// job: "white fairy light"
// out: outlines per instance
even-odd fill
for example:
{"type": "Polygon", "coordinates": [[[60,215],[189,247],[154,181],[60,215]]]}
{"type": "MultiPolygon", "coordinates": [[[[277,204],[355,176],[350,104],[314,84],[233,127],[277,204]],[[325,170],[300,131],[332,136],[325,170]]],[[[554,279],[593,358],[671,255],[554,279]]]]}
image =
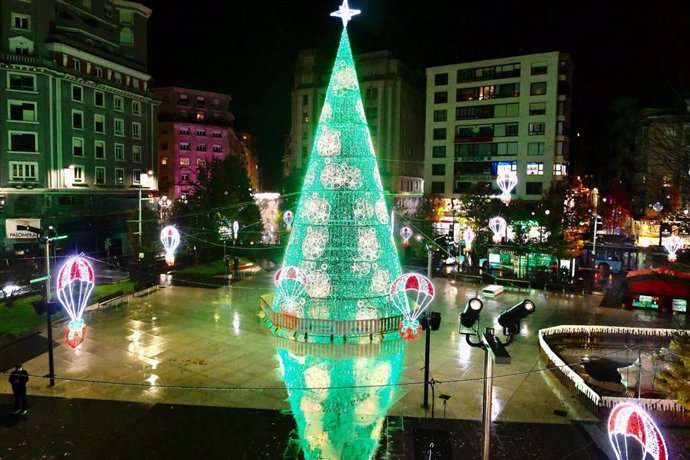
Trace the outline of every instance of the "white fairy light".
{"type": "Polygon", "coordinates": [[[497,244],[501,242],[504,233],[507,225],[505,220],[501,217],[493,217],[489,222],[489,227],[493,233],[492,241],[497,244]]]}
{"type": "Polygon", "coordinates": [[[362,122],[366,122],[366,117],[364,108],[363,104],[361,100],[357,100],[356,103],[355,107],[356,111],[360,118],[362,122]]]}
{"type": "Polygon", "coordinates": [[[340,155],[341,149],[341,134],[339,131],[330,129],[324,126],[323,130],[318,138],[317,145],[317,151],[321,156],[330,157],[340,155]]]}
{"type": "Polygon", "coordinates": [[[499,188],[502,192],[500,198],[502,202],[506,205],[510,203],[511,199],[511,193],[513,189],[514,189],[518,182],[517,174],[512,171],[501,172],[497,177],[496,182],[499,188]]]}
{"type": "Polygon", "coordinates": [[[675,262],[677,259],[677,251],[681,248],[682,242],[678,236],[674,235],[667,238],[663,243],[664,248],[667,250],[668,254],[667,259],[671,262],[675,262]]]}
{"type": "Polygon", "coordinates": [[[315,193],[312,196],[306,199],[302,207],[301,218],[308,223],[317,225],[326,223],[330,217],[331,209],[330,203],[327,200],[320,197],[315,193]]]}
{"type": "Polygon", "coordinates": [[[376,215],[378,219],[381,224],[387,224],[389,221],[388,211],[387,211],[385,202],[383,198],[380,198],[375,205],[375,209],[376,215]]]}
{"type": "Polygon", "coordinates": [[[304,257],[308,259],[319,259],[323,254],[329,239],[327,229],[321,228],[317,228],[307,227],[307,234],[304,238],[302,246],[302,252],[304,257]]]}
{"type": "Polygon", "coordinates": [[[388,271],[379,269],[374,274],[372,278],[371,287],[373,291],[382,294],[387,292],[391,282],[390,275],[388,271]]]}
{"type": "Polygon", "coordinates": [[[358,254],[361,259],[369,261],[377,260],[379,257],[380,247],[380,243],[377,237],[375,228],[361,228],[358,233],[358,254]]]}
{"type": "MultiPolygon", "coordinates": [[[[330,278],[325,270],[315,270],[307,273],[308,282],[307,283],[307,291],[308,295],[314,298],[325,298],[330,294],[331,288],[331,283],[330,278]]],[[[326,311],[326,315],[328,315],[328,311],[326,311]]]]}
{"type": "Polygon", "coordinates": [[[355,221],[368,220],[373,216],[374,212],[374,208],[370,201],[370,197],[367,196],[356,199],[353,205],[353,213],[355,221]]]}

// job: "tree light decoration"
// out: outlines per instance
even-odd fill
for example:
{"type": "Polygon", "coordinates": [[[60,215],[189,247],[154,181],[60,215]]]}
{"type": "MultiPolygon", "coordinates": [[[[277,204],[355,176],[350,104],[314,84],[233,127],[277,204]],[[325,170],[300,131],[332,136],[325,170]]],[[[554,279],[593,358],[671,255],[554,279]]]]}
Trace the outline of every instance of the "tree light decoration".
{"type": "Polygon", "coordinates": [[[413,234],[412,230],[408,227],[402,227],[400,231],[400,235],[403,241],[403,245],[404,247],[408,247],[409,245],[409,241],[413,235],[413,234]]]}
{"type": "Polygon", "coordinates": [[[500,243],[505,232],[507,225],[506,221],[501,217],[493,217],[489,222],[489,227],[493,233],[493,237],[492,238],[493,242],[497,244],[500,243]]]}
{"type": "Polygon", "coordinates": [[[498,174],[496,181],[497,184],[502,193],[500,199],[504,204],[508,205],[511,200],[511,193],[513,189],[514,189],[518,182],[517,174],[512,171],[506,171],[498,174]]]}
{"type": "Polygon", "coordinates": [[[465,242],[466,250],[469,251],[471,250],[471,246],[476,236],[475,232],[470,228],[468,228],[464,230],[463,234],[463,238],[465,242]]]}
{"type": "Polygon", "coordinates": [[[390,296],[391,300],[397,309],[402,313],[403,317],[399,330],[401,336],[406,340],[415,340],[421,336],[420,332],[422,328],[418,319],[426,310],[433,299],[435,294],[434,286],[430,280],[422,275],[414,273],[407,273],[396,278],[390,286],[390,296]]]}
{"type": "MultiPolygon", "coordinates": [[[[307,285],[299,300],[303,302],[298,309],[287,309],[286,295],[277,286],[272,305],[274,310],[306,319],[345,321],[391,318],[400,315],[388,298],[388,286],[401,272],[398,256],[390,225],[390,211],[386,203],[371,138],[362,107],[362,99],[347,32],[344,27],[323,107],[315,133],[300,200],[294,212],[295,216],[285,254],[284,265],[298,267],[306,274],[307,285]]],[[[349,20],[347,1],[337,16],[349,20]]],[[[318,332],[309,333],[309,340],[318,340],[318,332]]]]}
{"type": "Polygon", "coordinates": [[[274,282],[277,288],[281,293],[285,303],[283,306],[287,311],[295,311],[300,305],[300,296],[305,291],[307,283],[307,276],[300,268],[293,266],[287,266],[280,269],[276,273],[274,282]]]}
{"type": "Polygon", "coordinates": [[[68,314],[70,319],[66,333],[66,343],[73,348],[77,348],[84,340],[84,332],[85,326],[82,316],[95,282],[95,276],[92,268],[86,259],[81,255],[72,257],[65,262],[58,273],[56,289],[58,299],[68,314]]]}
{"type": "Polygon", "coordinates": [[[677,259],[677,252],[680,248],[682,244],[680,237],[674,235],[665,239],[663,245],[668,253],[667,260],[674,263],[677,259]]]}
{"type": "Polygon", "coordinates": [[[664,439],[658,427],[643,409],[631,403],[622,403],[617,405],[612,410],[608,422],[608,428],[609,440],[618,460],[635,459],[668,460],[668,453],[664,439]]]}
{"type": "Polygon", "coordinates": [[[163,245],[165,252],[165,261],[168,266],[173,266],[175,262],[175,252],[180,242],[180,235],[178,230],[173,226],[165,226],[161,231],[160,239],[163,245]]]}
{"type": "Polygon", "coordinates": [[[292,229],[292,225],[294,218],[294,214],[292,211],[288,210],[284,212],[283,217],[283,221],[284,221],[286,225],[286,229],[289,233],[292,229]]]}

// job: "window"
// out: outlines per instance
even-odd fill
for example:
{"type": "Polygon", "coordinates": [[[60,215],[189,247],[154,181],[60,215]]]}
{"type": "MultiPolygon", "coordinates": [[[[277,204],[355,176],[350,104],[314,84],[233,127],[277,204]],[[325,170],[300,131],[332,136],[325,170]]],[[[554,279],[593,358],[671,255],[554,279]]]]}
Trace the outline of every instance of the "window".
{"type": "Polygon", "coordinates": [[[71,89],[72,100],[78,102],[83,102],[83,89],[81,86],[72,84],[71,89]]]}
{"type": "Polygon", "coordinates": [[[141,170],[137,169],[133,169],[132,174],[132,185],[141,185],[141,170]]]}
{"type": "Polygon", "coordinates": [[[111,18],[113,17],[113,9],[111,5],[105,5],[104,8],[104,13],[106,17],[111,18]]]}
{"type": "Polygon", "coordinates": [[[432,164],[432,175],[437,176],[444,176],[446,172],[446,165],[444,164],[432,164]]]}
{"type": "Polygon", "coordinates": [[[569,105],[567,102],[563,101],[559,101],[557,105],[557,115],[562,116],[568,115],[567,114],[569,110],[569,105]]]}
{"type": "Polygon", "coordinates": [[[33,54],[34,48],[34,42],[25,37],[18,36],[16,37],[11,37],[9,40],[9,49],[11,53],[17,54],[24,55],[28,56],[33,54]]]}
{"type": "Polygon", "coordinates": [[[19,121],[32,122],[37,121],[36,114],[36,103],[32,102],[14,101],[9,101],[9,120],[15,121],[19,121]]]}
{"type": "Polygon", "coordinates": [[[83,119],[83,113],[82,111],[72,110],[72,127],[75,129],[82,129],[84,128],[83,119]]]}
{"type": "Polygon", "coordinates": [[[491,80],[507,78],[520,77],[521,63],[511,63],[502,65],[490,66],[477,68],[463,69],[458,70],[457,75],[457,82],[459,83],[486,80],[491,80]]]}
{"type": "Polygon", "coordinates": [[[179,164],[182,166],[188,166],[191,164],[190,159],[189,157],[180,157],[180,159],[179,164]]]}
{"type": "Polygon", "coordinates": [[[207,151],[207,145],[205,144],[197,144],[196,147],[196,151],[200,152],[204,152],[207,151]]]}
{"type": "Polygon", "coordinates": [[[104,99],[104,93],[100,91],[94,91],[94,105],[98,107],[103,107],[105,106],[104,99]]]}
{"type": "Polygon", "coordinates": [[[141,123],[137,122],[133,122],[132,125],[132,137],[135,139],[140,139],[141,137],[141,123]]]}
{"type": "Polygon", "coordinates": [[[168,159],[167,157],[163,157],[161,160],[161,165],[167,165],[168,163],[168,159]]]}
{"type": "Polygon", "coordinates": [[[218,145],[213,145],[212,147],[212,151],[215,153],[222,153],[223,151],[223,150],[222,146],[218,145]]]}
{"type": "Polygon", "coordinates": [[[569,136],[569,125],[565,122],[560,120],[557,124],[557,133],[555,133],[559,136],[569,136]]]}
{"type": "Polygon", "coordinates": [[[94,155],[96,159],[105,159],[106,155],[105,154],[105,143],[104,141],[96,140],[94,144],[94,155]]]}
{"type": "Polygon", "coordinates": [[[567,81],[558,81],[557,91],[557,95],[570,96],[571,92],[571,86],[569,82],[567,81]]]}
{"type": "Polygon", "coordinates": [[[102,78],[103,76],[103,69],[100,67],[96,67],[95,70],[95,74],[97,78],[102,78]]]}
{"type": "Polygon", "coordinates": [[[435,86],[440,86],[449,84],[448,83],[448,73],[439,73],[441,74],[436,74],[434,78],[435,86]]]}
{"type": "Polygon", "coordinates": [[[206,136],[206,130],[204,129],[197,129],[196,131],[196,135],[199,136],[206,136]]]}
{"type": "Polygon", "coordinates": [[[95,114],[94,117],[94,131],[97,133],[105,133],[105,116],[101,114],[95,114]]]}
{"type": "Polygon", "coordinates": [[[34,162],[18,162],[10,161],[9,164],[10,175],[9,180],[12,181],[38,181],[38,163],[34,162]]]}
{"type": "Polygon", "coordinates": [[[137,101],[132,101],[132,114],[137,116],[141,115],[141,102],[137,101]]]}
{"type": "Polygon", "coordinates": [[[35,91],[35,76],[33,75],[12,74],[8,74],[9,81],[8,85],[10,90],[25,91],[35,91]]]}
{"type": "Polygon", "coordinates": [[[15,132],[10,132],[10,146],[9,150],[13,152],[26,152],[33,153],[37,152],[37,133],[15,132]]]}
{"type": "Polygon", "coordinates": [[[444,91],[442,92],[436,92],[434,95],[434,103],[436,104],[447,103],[448,101],[448,92],[444,91]]]}
{"type": "Polygon", "coordinates": [[[433,146],[432,149],[432,157],[435,158],[445,158],[446,156],[446,146],[433,146]]]}
{"type": "Polygon", "coordinates": [[[73,183],[78,184],[83,184],[84,182],[83,166],[76,166],[76,165],[71,168],[73,172],[73,183]]]}
{"type": "Polygon", "coordinates": [[[83,157],[84,155],[84,150],[83,146],[85,141],[81,138],[72,137],[72,155],[76,157],[83,157]]]}
{"type": "Polygon", "coordinates": [[[432,182],[431,187],[431,193],[442,194],[446,193],[445,192],[445,182],[432,182]]]}
{"type": "Polygon", "coordinates": [[[533,103],[530,103],[529,108],[529,115],[544,115],[546,112],[546,103],[544,102],[537,102],[533,103]]]}
{"type": "Polygon", "coordinates": [[[20,14],[16,13],[12,13],[11,17],[12,27],[16,29],[30,30],[30,16],[28,15],[20,14]]]}
{"type": "Polygon", "coordinates": [[[117,119],[117,117],[114,121],[114,127],[115,135],[120,137],[124,136],[124,120],[122,119],[117,119]]]}
{"type": "Polygon", "coordinates": [[[122,75],[120,73],[116,72],[114,74],[114,79],[116,83],[121,84],[122,82],[122,75]]]}
{"type": "Polygon", "coordinates": [[[569,66],[567,61],[559,61],[559,75],[568,75],[569,66]]]}
{"type": "Polygon", "coordinates": [[[179,150],[187,151],[191,150],[190,145],[189,143],[180,143],[179,146],[179,150]]]}
{"type": "Polygon", "coordinates": [[[531,68],[531,75],[543,75],[547,74],[548,69],[547,64],[546,62],[540,62],[538,63],[532,63],[531,68]]]}
{"type": "Polygon", "coordinates": [[[119,112],[123,112],[124,110],[124,106],[123,97],[119,96],[114,96],[114,110],[119,112]]]}
{"type": "Polygon", "coordinates": [[[445,110],[434,110],[433,115],[433,121],[436,122],[442,122],[447,121],[447,110],[443,109],[445,110]]]}
{"type": "Polygon", "coordinates": [[[542,162],[529,162],[528,164],[527,162],[526,174],[529,175],[543,175],[544,173],[544,163],[542,162]]]}
{"type": "Polygon", "coordinates": [[[307,95],[302,95],[302,106],[307,106],[309,102],[309,96],[307,95]]]}
{"type": "Polygon", "coordinates": [[[563,141],[557,141],[556,148],[556,154],[560,156],[567,156],[569,152],[568,149],[568,143],[563,141]]]}
{"type": "Polygon", "coordinates": [[[378,88],[367,88],[366,90],[365,97],[366,101],[378,100],[378,88]]]}
{"type": "Polygon", "coordinates": [[[190,128],[181,128],[180,131],[180,135],[189,135],[191,131],[190,128]]]}
{"type": "Polygon", "coordinates": [[[544,153],[544,149],[545,145],[544,142],[530,142],[529,144],[528,142],[527,154],[531,156],[536,156],[543,155],[544,153]]]}
{"type": "Polygon", "coordinates": [[[141,162],[142,160],[142,151],[140,146],[132,146],[132,160],[135,162],[141,162]]]}
{"type": "Polygon", "coordinates": [[[125,24],[133,24],[133,11],[129,10],[124,10],[120,9],[119,11],[120,15],[120,23],[125,24]]]}
{"type": "Polygon", "coordinates": [[[129,27],[125,27],[121,29],[119,38],[120,40],[120,44],[127,45],[133,45],[134,43],[134,35],[132,31],[129,27]]]}
{"type": "Polygon", "coordinates": [[[554,163],[553,168],[554,168],[553,173],[554,176],[563,176],[567,175],[567,165],[562,163],[554,163]]]}
{"type": "Polygon", "coordinates": [[[73,59],[72,62],[72,66],[73,70],[80,71],[81,71],[81,64],[80,60],[76,59],[73,59]]]}
{"type": "Polygon", "coordinates": [[[213,131],[212,133],[212,137],[217,138],[222,138],[222,132],[220,131],[213,131]]]}
{"type": "Polygon", "coordinates": [[[446,139],[447,133],[447,132],[446,128],[435,128],[433,131],[433,139],[436,140],[442,140],[446,139]]]}
{"type": "Polygon", "coordinates": [[[542,182],[527,182],[526,185],[526,194],[529,195],[542,195],[543,186],[542,182]]]}
{"type": "Polygon", "coordinates": [[[197,158],[196,163],[197,166],[206,166],[206,160],[202,158],[197,158]]]}
{"type": "Polygon", "coordinates": [[[160,143],[160,149],[163,150],[168,150],[168,142],[166,141],[164,141],[160,143]]]}
{"type": "Polygon", "coordinates": [[[545,82],[536,82],[530,84],[530,95],[545,95],[547,90],[547,83],[545,82]]]}
{"type": "Polygon", "coordinates": [[[115,171],[115,184],[118,185],[123,185],[124,183],[124,169],[122,168],[115,168],[114,173],[115,171]]]}
{"type": "Polygon", "coordinates": [[[545,131],[545,123],[543,122],[537,122],[533,123],[529,123],[528,128],[528,133],[530,136],[533,135],[543,135],[545,131]]]}
{"type": "Polygon", "coordinates": [[[189,182],[190,178],[189,173],[181,173],[180,178],[182,183],[183,182],[189,182]]]}
{"type": "Polygon", "coordinates": [[[106,172],[105,167],[102,167],[99,166],[95,167],[95,179],[94,183],[97,185],[105,185],[105,180],[106,172]]]}
{"type": "MultiPolygon", "coordinates": [[[[499,161],[501,162],[496,162],[496,175],[508,172],[517,172],[517,162],[515,161],[506,162],[504,161],[499,161]]],[[[513,189],[513,193],[515,193],[515,189],[513,189]]]]}
{"type": "Polygon", "coordinates": [[[115,143],[114,152],[115,160],[122,161],[126,160],[125,159],[125,155],[124,144],[115,143]]]}

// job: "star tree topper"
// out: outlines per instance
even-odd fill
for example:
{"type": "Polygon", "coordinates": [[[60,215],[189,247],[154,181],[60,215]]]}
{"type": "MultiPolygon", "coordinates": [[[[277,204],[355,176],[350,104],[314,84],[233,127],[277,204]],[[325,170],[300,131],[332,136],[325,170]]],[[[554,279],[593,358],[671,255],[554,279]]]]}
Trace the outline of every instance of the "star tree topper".
{"type": "Polygon", "coordinates": [[[341,17],[344,27],[347,27],[347,24],[352,17],[362,12],[359,10],[349,8],[348,0],[343,0],[343,4],[339,7],[338,11],[333,12],[329,15],[335,17],[341,17]]]}

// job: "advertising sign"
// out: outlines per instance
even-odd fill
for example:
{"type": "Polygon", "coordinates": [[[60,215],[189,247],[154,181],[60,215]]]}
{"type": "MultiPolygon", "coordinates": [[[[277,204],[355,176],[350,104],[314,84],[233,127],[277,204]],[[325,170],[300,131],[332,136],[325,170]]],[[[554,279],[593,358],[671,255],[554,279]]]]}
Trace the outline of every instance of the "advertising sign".
{"type": "Polygon", "coordinates": [[[30,226],[40,228],[40,219],[28,218],[21,218],[19,219],[6,219],[6,237],[12,239],[28,239],[35,240],[38,235],[32,232],[23,230],[17,230],[17,225],[30,226]]]}

